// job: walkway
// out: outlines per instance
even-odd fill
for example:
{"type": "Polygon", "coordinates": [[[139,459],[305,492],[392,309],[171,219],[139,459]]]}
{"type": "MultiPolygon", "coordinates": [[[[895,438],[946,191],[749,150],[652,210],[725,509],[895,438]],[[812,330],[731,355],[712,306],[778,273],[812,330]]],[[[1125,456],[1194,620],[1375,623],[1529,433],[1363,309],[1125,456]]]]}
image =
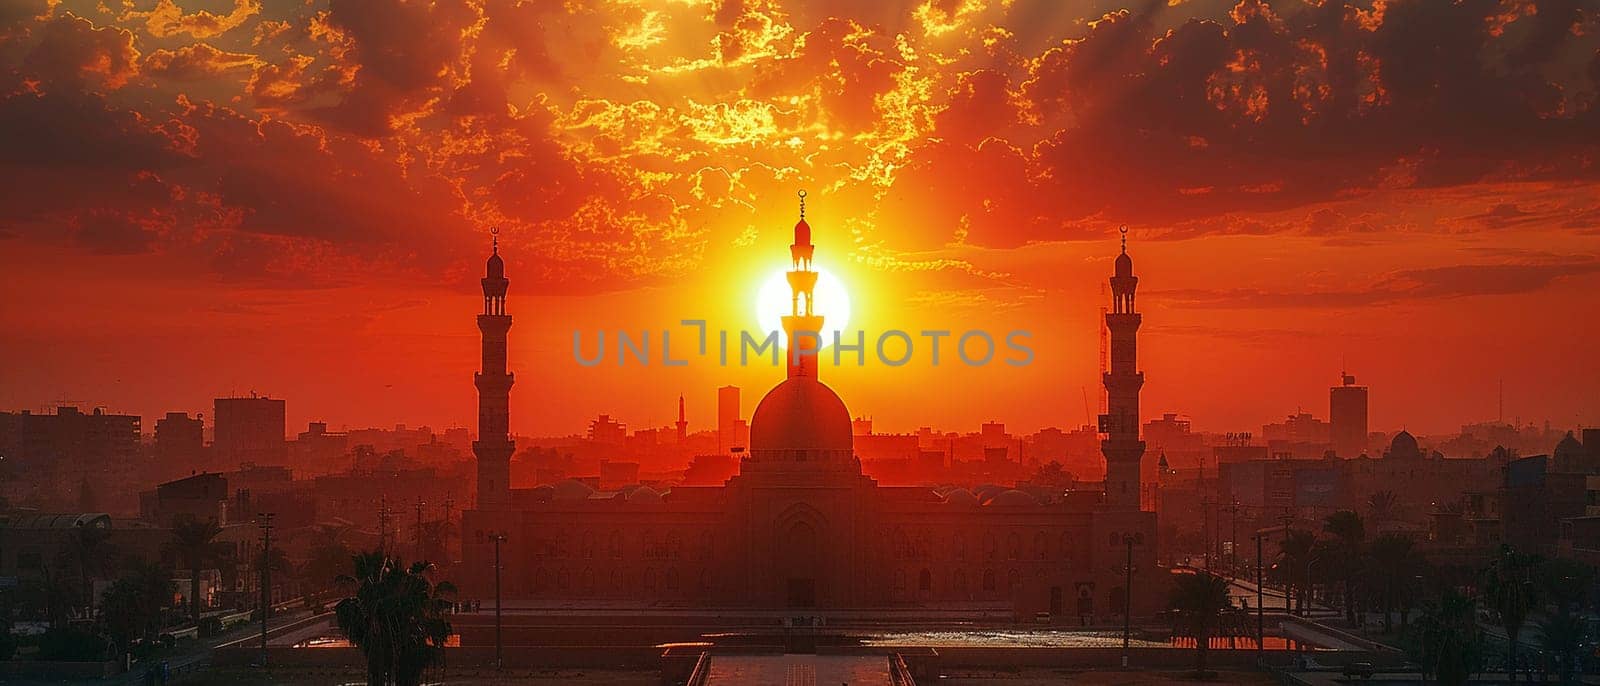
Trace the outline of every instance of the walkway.
{"type": "Polygon", "coordinates": [[[709,677],[706,686],[719,686],[757,684],[775,686],[832,686],[846,683],[850,686],[891,686],[888,657],[882,656],[860,656],[787,654],[783,655],[715,655],[711,657],[709,677]]]}

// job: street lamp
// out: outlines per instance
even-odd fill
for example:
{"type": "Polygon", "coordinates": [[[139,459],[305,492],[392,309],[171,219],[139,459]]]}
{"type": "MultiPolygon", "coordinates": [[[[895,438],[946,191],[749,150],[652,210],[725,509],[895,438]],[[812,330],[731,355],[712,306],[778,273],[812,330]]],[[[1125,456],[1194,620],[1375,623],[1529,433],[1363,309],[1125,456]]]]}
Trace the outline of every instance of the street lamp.
{"type": "Polygon", "coordinates": [[[1257,597],[1257,652],[1259,657],[1264,653],[1264,596],[1263,585],[1264,581],[1263,574],[1263,537],[1262,532],[1258,530],[1254,536],[1256,547],[1256,575],[1257,597]]]}
{"type": "Polygon", "coordinates": [[[495,533],[488,536],[494,545],[495,633],[495,666],[498,671],[503,667],[502,613],[501,586],[501,544],[506,541],[506,536],[502,533],[495,533]]]}
{"type": "Polygon", "coordinates": [[[1122,654],[1122,668],[1126,670],[1129,666],[1129,660],[1131,625],[1131,616],[1132,608],[1131,601],[1133,561],[1133,547],[1135,540],[1132,535],[1124,534],[1123,541],[1126,547],[1125,582],[1124,605],[1124,618],[1122,654]]]}

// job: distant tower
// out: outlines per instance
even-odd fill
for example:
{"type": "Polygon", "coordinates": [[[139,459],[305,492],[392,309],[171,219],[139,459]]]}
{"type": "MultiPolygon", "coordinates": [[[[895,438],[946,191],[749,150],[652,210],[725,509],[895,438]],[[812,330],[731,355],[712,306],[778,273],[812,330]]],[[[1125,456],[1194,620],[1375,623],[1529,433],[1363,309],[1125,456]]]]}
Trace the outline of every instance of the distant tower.
{"type": "Polygon", "coordinates": [[[1136,510],[1140,508],[1140,463],[1146,444],[1139,439],[1139,395],[1145,376],[1137,370],[1137,351],[1136,334],[1142,320],[1135,308],[1135,292],[1138,280],[1133,274],[1132,262],[1126,251],[1127,228],[1122,227],[1122,253],[1116,258],[1114,275],[1110,280],[1113,296],[1113,310],[1104,317],[1110,338],[1110,370],[1102,374],[1107,396],[1108,412],[1100,417],[1100,432],[1107,436],[1102,442],[1102,451],[1106,460],[1105,503],[1117,509],[1136,510]]]}
{"type": "Polygon", "coordinates": [[[686,420],[686,412],[684,395],[680,394],[678,401],[678,419],[676,423],[677,437],[677,443],[681,445],[686,442],[688,422],[686,420]]]}
{"type": "Polygon", "coordinates": [[[510,473],[509,462],[515,447],[509,436],[509,392],[515,376],[507,371],[507,333],[513,321],[504,308],[509,282],[505,277],[503,260],[498,254],[497,230],[491,253],[486,265],[486,276],[481,280],[484,297],[484,311],[476,319],[482,335],[482,370],[475,374],[475,384],[479,392],[479,439],[472,444],[478,468],[477,505],[479,510],[496,510],[509,508],[510,503],[510,473]]]}
{"type": "Polygon", "coordinates": [[[1356,385],[1355,376],[1341,372],[1341,385],[1330,387],[1330,410],[1329,414],[1331,441],[1334,453],[1341,458],[1355,458],[1365,452],[1368,428],[1368,387],[1356,385]]]}
{"type": "Polygon", "coordinates": [[[792,296],[792,313],[781,318],[788,343],[788,377],[817,377],[817,357],[814,349],[821,347],[820,338],[824,318],[813,313],[813,294],[819,276],[812,268],[814,248],[811,242],[811,230],[805,219],[805,203],[806,191],[798,191],[799,202],[799,220],[794,228],[794,242],[791,246],[792,268],[787,274],[792,296]],[[802,336],[808,341],[809,353],[798,353],[802,336]]]}
{"type": "Polygon", "coordinates": [[[719,388],[717,396],[718,434],[718,449],[720,453],[727,453],[744,446],[743,438],[740,434],[741,414],[740,388],[730,385],[719,388]]]}

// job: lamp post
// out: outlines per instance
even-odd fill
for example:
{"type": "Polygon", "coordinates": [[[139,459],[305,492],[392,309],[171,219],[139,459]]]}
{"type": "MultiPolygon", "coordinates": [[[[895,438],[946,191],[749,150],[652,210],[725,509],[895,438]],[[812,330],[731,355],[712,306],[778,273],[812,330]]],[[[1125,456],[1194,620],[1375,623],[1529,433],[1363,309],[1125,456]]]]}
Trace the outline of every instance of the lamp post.
{"type": "Polygon", "coordinates": [[[1133,554],[1134,536],[1125,533],[1123,539],[1126,549],[1124,608],[1124,621],[1122,647],[1122,667],[1126,670],[1129,666],[1129,660],[1131,625],[1131,616],[1132,608],[1131,601],[1133,561],[1133,554]]]}
{"type": "Polygon", "coordinates": [[[271,545],[272,519],[276,516],[273,512],[258,513],[258,524],[262,532],[263,549],[261,561],[261,588],[260,629],[261,663],[264,668],[268,666],[268,620],[271,609],[270,555],[271,545]]]}
{"type": "Polygon", "coordinates": [[[502,613],[501,586],[501,544],[507,539],[503,533],[495,533],[490,536],[494,546],[495,632],[495,668],[499,671],[503,666],[502,613]]]}
{"type": "Polygon", "coordinates": [[[1256,575],[1257,597],[1257,652],[1259,657],[1264,653],[1264,599],[1263,584],[1264,580],[1263,573],[1263,535],[1259,530],[1254,537],[1256,545],[1256,575]]]}

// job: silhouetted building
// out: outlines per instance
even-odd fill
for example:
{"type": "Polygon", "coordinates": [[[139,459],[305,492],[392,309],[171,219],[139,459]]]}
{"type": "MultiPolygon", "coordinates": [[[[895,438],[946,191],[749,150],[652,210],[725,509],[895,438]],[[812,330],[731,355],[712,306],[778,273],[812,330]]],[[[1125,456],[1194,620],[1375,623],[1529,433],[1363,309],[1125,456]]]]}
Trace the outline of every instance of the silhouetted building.
{"type": "Polygon", "coordinates": [[[160,464],[167,468],[196,469],[205,463],[204,428],[202,419],[197,416],[192,418],[182,412],[169,412],[161,419],[157,420],[154,433],[155,456],[160,464]]]}
{"type": "MultiPolygon", "coordinates": [[[[512,492],[510,511],[481,508],[463,513],[464,593],[478,598],[492,592],[493,535],[504,531],[502,594],[525,606],[626,602],[672,605],[817,608],[916,606],[1002,611],[1032,618],[1035,612],[1106,619],[1121,611],[1127,554],[1132,547],[1135,584],[1156,589],[1167,574],[1155,565],[1154,515],[1138,510],[1138,456],[1127,447],[1128,429],[1115,431],[1112,446],[1128,491],[1067,493],[1055,488],[1022,489],[986,484],[974,489],[883,486],[863,473],[846,404],[818,378],[816,355],[791,356],[785,379],[763,397],[750,420],[750,450],[739,455],[736,473],[721,486],[678,486],[665,491],[639,484],[608,491],[573,478],[512,492]]],[[[782,321],[792,347],[798,332],[821,331],[822,317],[811,308],[814,279],[809,224],[796,224],[789,279],[796,309],[782,321]]],[[[1159,593],[1136,594],[1137,613],[1154,613],[1166,600],[1159,593]]],[[[1137,416],[1137,407],[1126,404],[1128,383],[1119,375],[1117,410],[1137,416]]],[[[1131,374],[1132,360],[1121,356],[1114,370],[1131,374]]],[[[689,472],[713,469],[701,456],[689,472]]],[[[1131,340],[1121,339],[1123,351],[1131,355],[1131,340]]],[[[1127,424],[1137,438],[1137,419],[1127,424]]]]}
{"type": "Polygon", "coordinates": [[[153,490],[141,494],[140,513],[142,519],[163,527],[170,527],[179,519],[191,518],[201,521],[216,521],[220,526],[228,523],[229,484],[226,478],[217,473],[204,473],[160,484],[153,490]]]}
{"type": "MultiPolygon", "coordinates": [[[[134,483],[141,476],[140,451],[141,418],[136,415],[109,414],[98,407],[88,414],[73,406],[61,406],[52,414],[35,414],[28,411],[0,413],[0,453],[5,459],[0,465],[12,478],[0,479],[5,490],[1,494],[13,504],[59,511],[76,509],[81,499],[84,484],[105,486],[99,495],[122,496],[113,486],[134,483]]],[[[137,507],[131,487],[124,498],[98,503],[100,509],[131,513],[137,507]]]]}
{"type": "Polygon", "coordinates": [[[718,450],[725,453],[731,452],[736,448],[745,448],[747,441],[747,426],[742,417],[740,389],[731,385],[718,388],[718,450]]]}
{"type": "Polygon", "coordinates": [[[506,312],[505,304],[509,281],[505,278],[503,258],[498,256],[497,235],[493,241],[492,253],[486,264],[486,275],[481,281],[484,299],[484,311],[476,318],[482,337],[482,369],[474,377],[479,396],[478,440],[472,444],[477,463],[477,505],[479,509],[494,510],[506,508],[510,503],[510,460],[515,447],[509,433],[509,392],[514,382],[514,375],[507,370],[507,334],[513,320],[506,312]]]}
{"type": "Polygon", "coordinates": [[[1341,374],[1341,385],[1330,388],[1330,400],[1329,429],[1332,448],[1338,456],[1346,458],[1356,457],[1365,451],[1368,432],[1368,387],[1357,385],[1354,375],[1341,374]]]}
{"type": "Polygon", "coordinates": [[[349,466],[346,458],[350,443],[349,434],[342,432],[328,432],[326,422],[310,422],[306,431],[301,432],[297,435],[292,451],[295,458],[293,463],[303,469],[326,472],[330,472],[349,466]]]}
{"type": "Polygon", "coordinates": [[[219,398],[214,400],[213,422],[214,426],[213,452],[218,464],[228,469],[245,462],[280,464],[287,458],[286,423],[286,401],[252,394],[248,397],[219,398]]]}

